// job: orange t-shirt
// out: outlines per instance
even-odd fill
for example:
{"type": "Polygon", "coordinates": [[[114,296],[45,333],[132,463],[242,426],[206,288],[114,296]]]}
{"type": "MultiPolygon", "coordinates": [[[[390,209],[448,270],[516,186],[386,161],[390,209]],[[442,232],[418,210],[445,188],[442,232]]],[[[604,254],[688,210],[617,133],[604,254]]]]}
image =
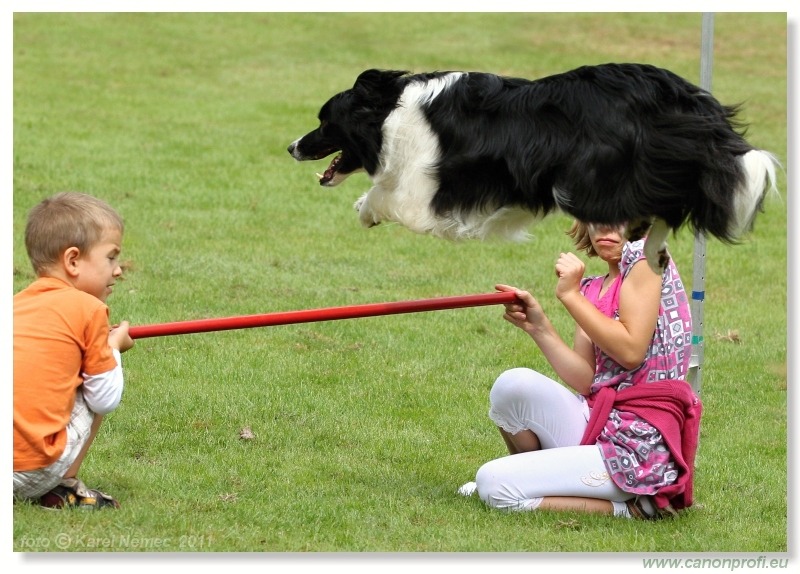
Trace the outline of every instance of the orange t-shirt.
{"type": "Polygon", "coordinates": [[[113,370],[118,365],[107,339],[110,331],[108,307],[96,297],[75,288],[60,279],[41,277],[14,296],[13,326],[14,404],[13,426],[14,436],[14,471],[33,470],[46,467],[59,459],[66,445],[66,428],[71,416],[77,389],[83,382],[83,374],[96,375],[113,370]]]}

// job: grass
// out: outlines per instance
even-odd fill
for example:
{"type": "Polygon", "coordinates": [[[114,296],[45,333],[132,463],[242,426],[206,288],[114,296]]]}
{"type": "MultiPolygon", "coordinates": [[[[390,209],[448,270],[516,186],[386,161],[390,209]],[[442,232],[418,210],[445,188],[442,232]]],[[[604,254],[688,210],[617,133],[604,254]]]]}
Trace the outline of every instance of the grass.
{"type": "MultiPolygon", "coordinates": [[[[526,338],[501,320],[499,308],[491,307],[139,340],[125,356],[126,390],[121,407],[108,417],[82,472],[85,482],[110,491],[123,502],[118,513],[50,513],[24,503],[13,506],[14,551],[402,553],[521,552],[538,556],[654,552],[787,552],[787,220],[785,175],[781,175],[781,199],[768,202],[752,237],[736,248],[708,241],[702,392],[705,408],[695,489],[697,504],[675,523],[645,524],[600,517],[547,513],[505,514],[455,494],[482,463],[505,453],[486,415],[488,389],[499,372],[514,365],[550,369],[526,338]]],[[[33,279],[21,239],[27,210],[44,197],[64,189],[82,190],[110,201],[125,217],[126,278],[109,301],[114,319],[138,324],[494,291],[495,282],[532,288],[564,335],[571,323],[552,297],[554,256],[570,247],[565,217],[554,216],[536,228],[530,244],[478,243],[452,244],[388,225],[365,231],[350,206],[369,184],[358,175],[333,191],[316,186],[313,165],[294,163],[284,148],[313,125],[319,105],[368,66],[420,70],[466,67],[534,78],[591,62],[637,60],[662,65],[699,82],[700,15],[679,13],[603,14],[264,14],[20,13],[14,16],[13,290],[18,291],[33,279]]],[[[713,91],[723,102],[745,102],[751,143],[771,150],[786,162],[786,20],[784,14],[722,13],[716,15],[713,91]]],[[[692,284],[692,236],[683,231],[670,244],[687,283],[692,284]]]]}

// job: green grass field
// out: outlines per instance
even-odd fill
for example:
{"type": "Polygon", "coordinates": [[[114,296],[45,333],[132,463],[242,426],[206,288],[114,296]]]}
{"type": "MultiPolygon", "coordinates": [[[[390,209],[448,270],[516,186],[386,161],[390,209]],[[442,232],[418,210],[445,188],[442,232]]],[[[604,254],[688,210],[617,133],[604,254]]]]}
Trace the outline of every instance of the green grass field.
{"type": "MultiPolygon", "coordinates": [[[[787,435],[787,174],[780,174],[781,197],[768,201],[751,238],[735,248],[708,240],[702,393],[705,408],[695,485],[696,504],[676,521],[649,523],[571,514],[496,512],[455,492],[485,461],[505,454],[502,441],[486,415],[489,388],[500,371],[522,364],[548,373],[548,365],[525,336],[502,320],[499,306],[138,340],[124,358],[126,389],[121,407],[108,417],[81,473],[85,483],[112,493],[123,505],[116,513],[48,512],[27,503],[13,506],[14,552],[102,552],[527,553],[548,561],[590,553],[589,563],[630,553],[784,553],[789,550],[787,435]]],[[[129,320],[133,325],[494,291],[498,281],[532,289],[566,338],[572,323],[554,298],[553,264],[559,251],[571,249],[567,217],[553,216],[535,228],[529,244],[445,242],[390,225],[361,229],[351,203],[369,187],[366,177],[355,176],[334,190],[319,188],[314,175],[321,165],[295,163],[286,152],[287,144],[316,125],[317,109],[329,96],[350,86],[363,68],[482,70],[534,78],[590,63],[637,61],[661,65],[699,83],[701,15],[677,13],[465,13],[461,14],[367,13],[108,13],[16,13],[13,30],[13,292],[33,280],[22,239],[26,213],[39,200],[63,189],[92,193],[112,203],[126,220],[123,256],[127,273],[109,301],[113,321],[129,320]]],[[[723,103],[743,102],[751,144],[771,150],[787,165],[787,29],[785,13],[718,13],[715,18],[713,92],[723,103]]],[[[693,236],[686,230],[671,239],[671,250],[688,285],[692,284],[693,236]]]]}

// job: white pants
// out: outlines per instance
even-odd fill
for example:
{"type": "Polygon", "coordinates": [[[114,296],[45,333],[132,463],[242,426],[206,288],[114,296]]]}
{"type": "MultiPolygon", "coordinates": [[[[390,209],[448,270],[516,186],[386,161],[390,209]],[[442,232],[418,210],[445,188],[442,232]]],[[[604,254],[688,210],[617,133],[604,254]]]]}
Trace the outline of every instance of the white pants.
{"type": "Polygon", "coordinates": [[[489,416],[496,425],[512,435],[524,430],[531,430],[537,437],[543,449],[503,457],[484,464],[476,474],[477,491],[481,499],[491,507],[517,510],[534,509],[546,496],[586,497],[621,502],[634,496],[619,489],[609,477],[598,445],[579,445],[589,418],[589,409],[584,399],[550,378],[530,369],[516,368],[502,373],[491,388],[489,416]]]}

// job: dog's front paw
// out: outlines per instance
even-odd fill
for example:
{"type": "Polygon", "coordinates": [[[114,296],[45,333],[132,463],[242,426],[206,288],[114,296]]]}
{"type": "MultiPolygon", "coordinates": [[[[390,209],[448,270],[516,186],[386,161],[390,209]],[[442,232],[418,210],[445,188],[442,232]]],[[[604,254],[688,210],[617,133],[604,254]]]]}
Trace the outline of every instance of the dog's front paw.
{"type": "Polygon", "coordinates": [[[368,193],[364,193],[354,204],[355,209],[359,214],[359,218],[363,227],[370,228],[381,223],[380,219],[371,211],[367,202],[367,197],[368,193]]]}
{"type": "Polygon", "coordinates": [[[356,200],[353,206],[356,211],[360,212],[362,207],[366,201],[367,197],[367,192],[360,197],[360,198],[356,200]]]}

